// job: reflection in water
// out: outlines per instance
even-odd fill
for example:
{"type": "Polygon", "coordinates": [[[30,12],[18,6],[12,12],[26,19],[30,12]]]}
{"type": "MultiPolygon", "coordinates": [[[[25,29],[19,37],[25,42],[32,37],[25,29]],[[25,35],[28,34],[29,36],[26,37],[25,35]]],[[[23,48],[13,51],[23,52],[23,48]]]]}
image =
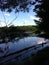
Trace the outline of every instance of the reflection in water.
{"type": "Polygon", "coordinates": [[[6,43],[5,46],[3,45],[5,47],[0,46],[0,53],[3,53],[3,55],[5,51],[6,53],[9,49],[9,47],[6,43]]]}
{"type": "Polygon", "coordinates": [[[3,51],[3,49],[1,47],[0,50],[1,54],[3,51]]]}
{"type": "Polygon", "coordinates": [[[5,51],[9,50],[9,52],[13,51],[17,51],[24,48],[29,47],[33,45],[40,44],[44,42],[45,42],[44,38],[32,37],[26,37],[22,38],[17,38],[11,42],[6,43],[2,44],[4,43],[0,44],[0,53],[1,51],[5,51]],[[13,42],[13,43],[12,44],[12,42],[13,42]]]}
{"type": "Polygon", "coordinates": [[[39,48],[37,45],[45,42],[45,39],[44,38],[34,37],[25,37],[23,38],[18,38],[14,40],[14,43],[11,42],[5,43],[0,44],[0,58],[2,58],[2,60],[0,59],[1,62],[0,63],[3,63],[4,61],[4,63],[8,61],[8,62],[16,59],[18,63],[21,58],[21,60],[24,59],[27,55],[28,57],[31,53],[36,52],[36,47],[37,48],[39,48]],[[33,50],[34,48],[35,50],[33,50]],[[18,61],[17,59],[18,57],[18,61]],[[29,51],[30,51],[30,52],[29,53],[29,51]]]}

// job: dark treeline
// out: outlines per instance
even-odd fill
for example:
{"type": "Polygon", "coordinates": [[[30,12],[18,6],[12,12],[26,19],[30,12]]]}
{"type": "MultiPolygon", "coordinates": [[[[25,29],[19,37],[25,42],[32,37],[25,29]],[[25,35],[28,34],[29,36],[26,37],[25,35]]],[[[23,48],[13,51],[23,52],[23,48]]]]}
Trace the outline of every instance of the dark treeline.
{"type": "Polygon", "coordinates": [[[6,41],[4,40],[8,38],[10,40],[15,39],[13,38],[20,37],[28,36],[30,35],[24,32],[30,32],[28,31],[35,32],[37,30],[36,26],[11,26],[9,27],[0,27],[0,39],[4,39],[2,40],[6,41]]]}
{"type": "Polygon", "coordinates": [[[41,19],[39,21],[35,20],[35,22],[36,22],[38,27],[38,31],[41,37],[49,38],[49,13],[48,15],[49,11],[49,0],[37,0],[37,4],[35,5],[34,12],[36,13],[36,17],[39,17],[41,19]]]}

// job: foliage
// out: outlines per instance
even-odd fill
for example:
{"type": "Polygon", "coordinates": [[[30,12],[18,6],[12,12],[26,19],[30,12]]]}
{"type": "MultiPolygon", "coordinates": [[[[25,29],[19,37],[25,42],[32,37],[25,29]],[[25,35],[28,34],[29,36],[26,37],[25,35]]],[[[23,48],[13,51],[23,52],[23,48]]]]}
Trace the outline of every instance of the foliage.
{"type": "Polygon", "coordinates": [[[30,6],[35,4],[35,1],[33,0],[0,0],[0,8],[2,11],[6,11],[5,10],[9,12],[11,12],[14,8],[15,10],[15,12],[24,11],[29,11],[29,8],[30,6]]]}
{"type": "Polygon", "coordinates": [[[37,0],[37,5],[36,3],[34,11],[38,14],[37,15],[35,15],[41,19],[39,21],[35,20],[36,24],[37,22],[38,29],[41,33],[42,32],[44,33],[42,35],[47,38],[49,38],[49,13],[48,15],[49,11],[49,0],[37,0]]]}
{"type": "Polygon", "coordinates": [[[24,11],[25,13],[25,11],[29,12],[31,4],[32,5],[34,5],[35,6],[34,11],[35,13],[36,11],[37,15],[35,15],[41,19],[39,21],[35,20],[35,22],[36,22],[38,27],[38,31],[40,34],[40,36],[42,31],[44,33],[42,35],[46,37],[47,38],[49,38],[49,13],[48,15],[49,11],[48,8],[49,10],[49,0],[0,0],[0,8],[2,11],[6,11],[11,12],[14,8],[15,10],[15,12],[24,11]]]}
{"type": "Polygon", "coordinates": [[[47,47],[37,52],[34,57],[33,64],[36,65],[49,65],[49,47],[47,47]]]}
{"type": "Polygon", "coordinates": [[[0,39],[3,39],[5,42],[5,38],[6,40],[8,37],[9,41],[15,39],[17,37],[21,37],[28,36],[30,35],[24,32],[26,32],[30,31],[35,32],[37,30],[36,27],[37,26],[12,26],[8,27],[0,27],[0,39]]]}

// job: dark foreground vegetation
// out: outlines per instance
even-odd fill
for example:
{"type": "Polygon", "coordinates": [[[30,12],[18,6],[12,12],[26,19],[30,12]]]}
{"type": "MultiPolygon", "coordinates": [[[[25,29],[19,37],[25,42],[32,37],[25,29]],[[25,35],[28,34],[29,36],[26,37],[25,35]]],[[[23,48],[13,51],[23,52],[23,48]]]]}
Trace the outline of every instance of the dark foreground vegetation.
{"type": "MultiPolygon", "coordinates": [[[[46,47],[41,50],[40,50],[38,52],[34,54],[31,54],[31,57],[29,58],[29,57],[24,58],[21,62],[17,62],[18,59],[17,58],[19,57],[19,55],[15,59],[17,59],[16,61],[14,60],[14,61],[8,60],[8,61],[6,61],[6,63],[3,62],[1,63],[0,61],[0,65],[4,65],[5,64],[5,65],[49,65],[49,47],[46,47]],[[30,59],[30,58],[32,58],[30,59]]],[[[3,57],[3,58],[2,57],[0,57],[0,60],[2,59],[4,61],[3,59],[5,57],[5,58],[11,55],[12,54],[3,57]]],[[[26,48],[26,49],[24,49],[24,51],[29,49],[29,48],[32,48],[32,47],[26,48]]],[[[18,53],[21,53],[23,50],[21,51],[16,52],[18,54],[18,53]]],[[[35,46],[33,46],[33,48],[35,48],[35,46]]],[[[13,54],[12,55],[14,55],[15,53],[13,54]]]]}
{"type": "MultiPolygon", "coordinates": [[[[29,58],[26,58],[24,62],[21,63],[21,65],[49,65],[49,47],[47,47],[37,52],[36,54],[32,54],[32,56],[31,57],[33,58],[31,60],[29,58]]],[[[13,62],[13,63],[7,63],[13,65],[15,64],[16,65],[16,63],[13,62]],[[15,63],[13,64],[13,63],[15,63]]],[[[18,65],[20,65],[19,63],[18,65]]]]}
{"type": "Polygon", "coordinates": [[[49,65],[49,47],[47,47],[42,50],[38,51],[34,58],[33,64],[36,65],[49,65]]]}
{"type": "Polygon", "coordinates": [[[49,47],[47,47],[39,51],[34,55],[32,55],[32,60],[25,59],[27,60],[21,65],[49,65],[49,47]]]}
{"type": "Polygon", "coordinates": [[[30,33],[32,33],[32,34],[35,33],[36,30],[37,30],[36,26],[10,26],[10,27],[0,27],[0,39],[4,40],[2,42],[6,42],[8,40],[10,41],[11,40],[15,39],[16,37],[24,37],[24,36],[30,36],[30,33]],[[28,33],[29,32],[29,33],[28,33]],[[5,40],[6,40],[6,41],[5,40]]]}

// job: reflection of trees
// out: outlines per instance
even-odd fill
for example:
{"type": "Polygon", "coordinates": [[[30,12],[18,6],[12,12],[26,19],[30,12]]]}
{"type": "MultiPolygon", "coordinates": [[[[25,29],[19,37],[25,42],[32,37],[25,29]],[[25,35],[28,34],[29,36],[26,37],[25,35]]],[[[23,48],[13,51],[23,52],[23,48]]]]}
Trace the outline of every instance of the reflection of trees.
{"type": "Polygon", "coordinates": [[[0,47],[0,52],[3,53],[8,51],[9,49],[8,43],[7,45],[6,43],[4,48],[2,47],[0,47]]]}

